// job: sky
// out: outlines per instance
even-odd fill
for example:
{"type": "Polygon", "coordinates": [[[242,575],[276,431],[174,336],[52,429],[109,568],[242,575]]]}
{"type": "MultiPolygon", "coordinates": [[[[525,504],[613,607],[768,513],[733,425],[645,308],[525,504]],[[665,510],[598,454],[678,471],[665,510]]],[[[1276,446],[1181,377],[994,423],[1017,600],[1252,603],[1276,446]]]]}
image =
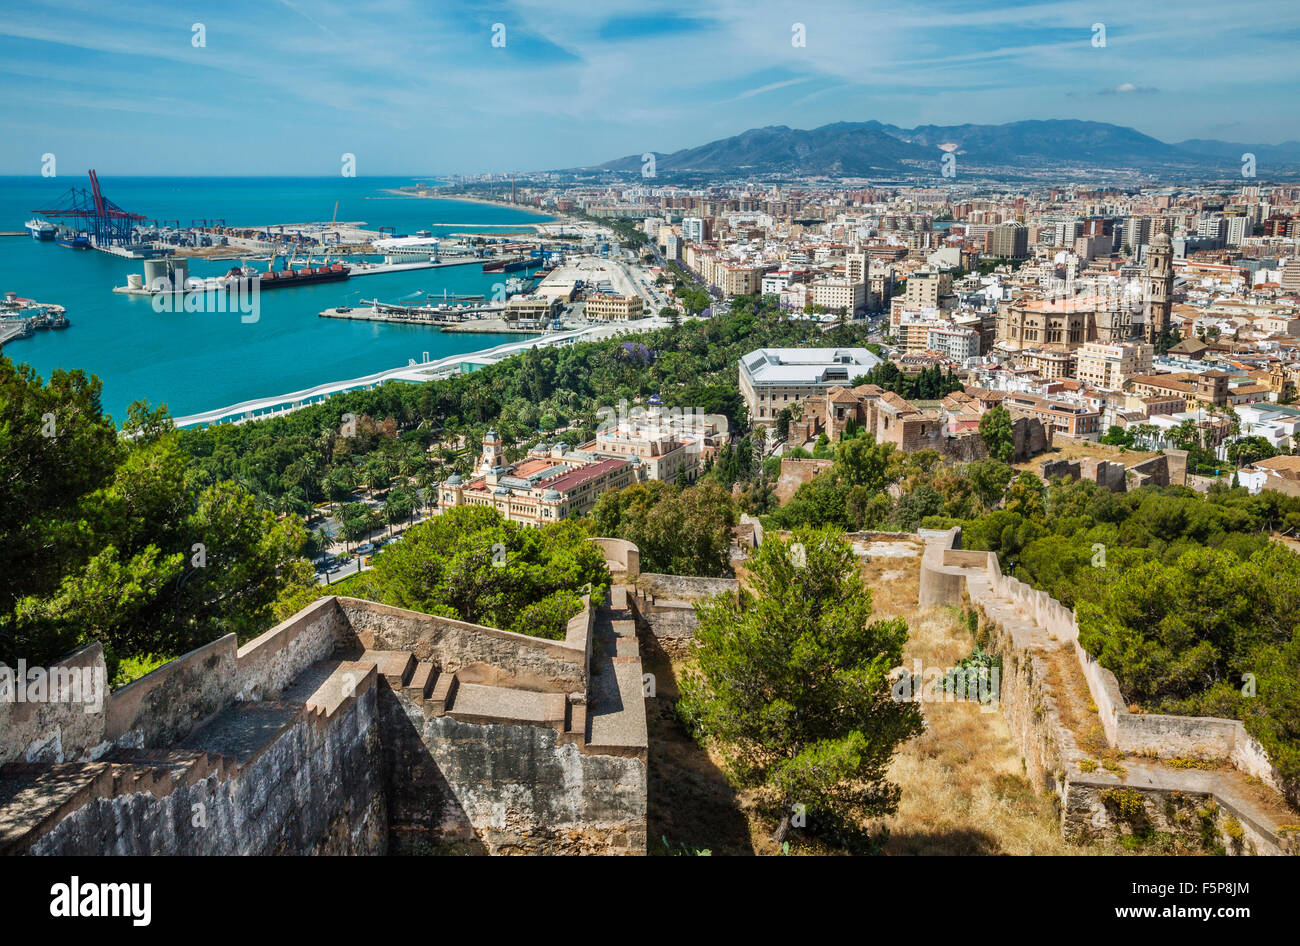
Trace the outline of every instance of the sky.
{"type": "Polygon", "coordinates": [[[901,126],[1070,118],[1113,122],[1170,142],[1196,137],[1260,144],[1300,139],[1298,0],[1017,2],[829,0],[825,2],[597,0],[524,0],[520,2],[233,0],[217,4],[103,0],[0,0],[0,174],[36,174],[46,153],[72,168],[94,167],[105,175],[333,175],[351,154],[357,176],[509,172],[592,165],[629,154],[673,151],[762,126],[814,127],[832,122],[877,120],[901,126]]]}

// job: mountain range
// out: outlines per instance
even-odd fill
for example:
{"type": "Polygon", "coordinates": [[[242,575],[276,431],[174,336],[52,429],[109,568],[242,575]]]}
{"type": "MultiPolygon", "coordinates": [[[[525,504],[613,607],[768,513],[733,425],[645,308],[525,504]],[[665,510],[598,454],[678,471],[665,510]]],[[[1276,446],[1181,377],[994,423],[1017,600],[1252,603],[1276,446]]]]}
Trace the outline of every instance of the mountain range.
{"type": "MultiPolygon", "coordinates": [[[[1074,120],[1029,120],[996,125],[924,125],[909,129],[874,121],[833,123],[809,130],[777,126],[752,129],[740,134],[671,153],[655,153],[656,173],[749,174],[798,174],[802,176],[881,176],[937,167],[946,152],[955,153],[958,167],[988,171],[1070,168],[1196,173],[1240,173],[1243,153],[1255,154],[1258,176],[1265,178],[1270,170],[1295,171],[1300,164],[1300,142],[1288,141],[1277,145],[1237,143],[1193,138],[1172,145],[1127,127],[1101,122],[1074,120]]],[[[601,164],[599,170],[634,173],[642,168],[643,155],[631,155],[601,164]]]]}

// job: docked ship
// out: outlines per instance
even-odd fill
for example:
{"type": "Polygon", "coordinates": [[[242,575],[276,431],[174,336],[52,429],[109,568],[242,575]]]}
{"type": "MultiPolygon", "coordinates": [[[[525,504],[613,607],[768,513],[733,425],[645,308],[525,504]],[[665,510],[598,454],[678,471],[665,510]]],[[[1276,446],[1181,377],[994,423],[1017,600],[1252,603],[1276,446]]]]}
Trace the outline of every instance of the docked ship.
{"type": "Polygon", "coordinates": [[[39,218],[33,218],[26,223],[26,228],[32,238],[38,241],[53,241],[55,237],[56,229],[55,225],[39,218]]]}
{"type": "Polygon", "coordinates": [[[513,257],[493,260],[484,263],[482,269],[483,273],[513,272],[541,265],[541,261],[532,259],[528,257],[513,257]]]}
{"type": "Polygon", "coordinates": [[[310,265],[295,269],[259,272],[250,268],[233,267],[227,274],[228,279],[258,279],[259,289],[267,289],[298,286],[315,283],[343,281],[349,279],[351,267],[340,263],[334,263],[314,267],[310,265]]]}
{"type": "Polygon", "coordinates": [[[0,345],[16,340],[32,338],[38,329],[66,329],[70,324],[63,306],[39,302],[19,296],[14,292],[6,292],[0,302],[0,345]]]}
{"type": "Polygon", "coordinates": [[[81,250],[89,249],[91,245],[88,236],[84,234],[77,234],[70,232],[64,232],[57,235],[56,240],[57,244],[67,248],[81,250]]]}

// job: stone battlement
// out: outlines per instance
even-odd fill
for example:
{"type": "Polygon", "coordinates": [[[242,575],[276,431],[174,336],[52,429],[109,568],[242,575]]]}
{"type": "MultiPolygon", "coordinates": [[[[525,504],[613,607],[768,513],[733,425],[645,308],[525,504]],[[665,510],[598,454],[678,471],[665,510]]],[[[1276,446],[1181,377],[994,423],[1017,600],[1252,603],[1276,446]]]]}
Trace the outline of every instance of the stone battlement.
{"type": "MultiPolygon", "coordinates": [[[[627,611],[585,602],[558,642],[349,598],[322,598],[240,648],[231,634],[168,663],[118,691],[99,694],[98,705],[64,702],[0,703],[0,853],[375,853],[455,847],[481,851],[645,853],[646,734],[639,653],[627,611]]],[[[103,650],[96,644],[80,649],[59,665],[104,674],[103,650]]]]}

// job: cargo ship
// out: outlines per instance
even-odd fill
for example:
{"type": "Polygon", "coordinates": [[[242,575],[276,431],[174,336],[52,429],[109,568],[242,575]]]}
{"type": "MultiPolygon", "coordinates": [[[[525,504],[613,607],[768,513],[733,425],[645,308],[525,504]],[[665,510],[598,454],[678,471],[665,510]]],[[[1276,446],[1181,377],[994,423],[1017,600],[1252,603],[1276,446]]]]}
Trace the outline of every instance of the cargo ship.
{"type": "Polygon", "coordinates": [[[34,218],[26,223],[26,228],[32,238],[38,241],[52,241],[55,237],[56,229],[55,225],[47,221],[38,218],[34,218]]]}
{"type": "Polygon", "coordinates": [[[64,233],[57,236],[56,241],[58,245],[72,249],[85,250],[90,248],[90,242],[88,237],[83,234],[64,233]]]}
{"type": "Polygon", "coordinates": [[[308,266],[297,269],[260,272],[247,268],[234,267],[227,274],[227,278],[258,278],[259,289],[267,289],[298,286],[316,283],[342,281],[350,278],[350,267],[340,263],[335,263],[316,267],[308,266]]]}
{"type": "Polygon", "coordinates": [[[541,260],[524,257],[515,257],[492,260],[483,264],[482,273],[513,272],[529,268],[541,266],[541,260]]]}

